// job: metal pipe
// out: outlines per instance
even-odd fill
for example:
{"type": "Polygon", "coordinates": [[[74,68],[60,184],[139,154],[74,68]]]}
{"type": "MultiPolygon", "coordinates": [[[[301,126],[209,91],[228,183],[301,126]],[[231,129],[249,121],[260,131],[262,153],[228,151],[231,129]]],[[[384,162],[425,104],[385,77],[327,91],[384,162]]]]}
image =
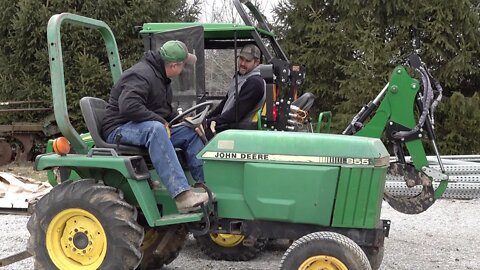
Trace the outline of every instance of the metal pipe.
{"type": "Polygon", "coordinates": [[[20,252],[1,259],[0,260],[0,267],[6,266],[13,263],[23,260],[32,256],[27,250],[20,252]]]}
{"type": "Polygon", "coordinates": [[[480,162],[480,155],[445,155],[441,156],[442,159],[446,159],[457,160],[471,161],[476,162],[474,161],[480,162]]]}
{"type": "Polygon", "coordinates": [[[434,139],[431,139],[431,142],[433,146],[434,150],[435,153],[438,161],[438,163],[442,172],[445,173],[445,171],[442,160],[439,153],[436,143],[434,139]]]}
{"type": "Polygon", "coordinates": [[[50,103],[50,101],[46,100],[34,100],[28,101],[29,100],[25,101],[6,101],[0,102],[0,105],[5,106],[11,105],[24,104],[31,104],[46,103],[50,103]]]}
{"type": "Polygon", "coordinates": [[[235,68],[235,79],[234,77],[235,83],[235,94],[234,98],[235,102],[235,126],[237,126],[239,120],[238,119],[238,74],[238,67],[237,42],[237,32],[238,31],[234,30],[234,52],[235,64],[234,62],[235,68]]]}
{"type": "Polygon", "coordinates": [[[382,100],[386,93],[389,85],[389,83],[387,83],[381,91],[373,101],[374,104],[378,106],[381,100],[382,100]]]}
{"type": "Polygon", "coordinates": [[[0,112],[15,112],[32,111],[52,111],[52,108],[22,108],[20,109],[0,109],[0,112]]]}
{"type": "MultiPolygon", "coordinates": [[[[442,158],[441,157],[442,163],[456,165],[474,165],[479,166],[479,163],[467,161],[459,160],[446,159],[442,158]]],[[[427,161],[428,159],[429,163],[431,162],[438,162],[437,158],[435,157],[427,157],[427,161]]]]}

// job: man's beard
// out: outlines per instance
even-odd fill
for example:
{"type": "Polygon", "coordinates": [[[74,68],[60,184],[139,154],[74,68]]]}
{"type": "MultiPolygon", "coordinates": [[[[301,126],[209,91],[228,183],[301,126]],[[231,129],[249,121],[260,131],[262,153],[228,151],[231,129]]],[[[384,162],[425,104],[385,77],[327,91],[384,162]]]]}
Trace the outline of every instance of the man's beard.
{"type": "Polygon", "coordinates": [[[239,73],[242,75],[246,74],[247,72],[247,68],[243,67],[240,67],[239,69],[239,73]]]}

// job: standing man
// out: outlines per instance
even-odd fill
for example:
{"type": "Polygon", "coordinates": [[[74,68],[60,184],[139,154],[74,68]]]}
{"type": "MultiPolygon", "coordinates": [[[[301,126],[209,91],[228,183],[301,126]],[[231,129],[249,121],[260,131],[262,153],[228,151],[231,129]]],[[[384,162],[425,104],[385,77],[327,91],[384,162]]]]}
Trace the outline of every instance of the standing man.
{"type": "Polygon", "coordinates": [[[261,56],[259,48],[253,44],[248,44],[242,48],[238,56],[238,74],[235,74],[229,87],[227,94],[214,110],[207,115],[207,134],[209,129],[213,133],[232,128],[243,129],[253,129],[252,118],[261,107],[265,101],[266,84],[260,74],[260,58],[261,56]],[[238,83],[238,97],[236,101],[236,97],[236,83],[238,83]]]}
{"type": "Polygon", "coordinates": [[[204,146],[203,142],[194,130],[185,126],[181,126],[170,129],[167,123],[177,115],[171,104],[172,100],[171,78],[178,76],[183,70],[186,64],[195,64],[196,56],[189,53],[185,44],[181,41],[173,40],[167,42],[157,51],[148,51],[142,60],[124,72],[119,80],[111,90],[102,132],[108,143],[118,143],[146,147],[156,171],[172,198],[174,198],[179,212],[184,213],[197,210],[198,206],[208,201],[208,196],[206,192],[198,193],[191,191],[187,179],[177,158],[174,147],[182,148],[186,154],[187,162],[193,178],[198,182],[204,182],[203,167],[203,161],[197,159],[196,155],[204,146]]]}

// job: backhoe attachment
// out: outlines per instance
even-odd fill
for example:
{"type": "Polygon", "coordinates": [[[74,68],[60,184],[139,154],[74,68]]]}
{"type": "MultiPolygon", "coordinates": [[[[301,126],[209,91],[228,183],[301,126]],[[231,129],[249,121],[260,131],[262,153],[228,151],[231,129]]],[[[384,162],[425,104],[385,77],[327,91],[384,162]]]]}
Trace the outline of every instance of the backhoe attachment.
{"type": "Polygon", "coordinates": [[[406,68],[399,66],[393,72],[389,82],[375,99],[363,107],[342,134],[379,138],[385,136],[392,148],[397,161],[390,164],[388,173],[394,177],[401,177],[408,188],[421,187],[421,191],[413,196],[396,195],[388,192],[384,193],[384,199],[397,211],[408,214],[416,214],[425,211],[442,195],[446,188],[448,179],[442,164],[435,140],[433,113],[435,108],[442,98],[442,87],[431,75],[426,67],[417,55],[412,55],[409,59],[409,66],[421,79],[421,83],[410,76],[406,68]],[[430,141],[437,157],[441,172],[431,168],[430,169],[423,144],[426,140],[430,141]],[[432,183],[434,179],[441,182],[435,191],[432,183]],[[411,156],[411,162],[406,161],[406,152],[411,156]]]}

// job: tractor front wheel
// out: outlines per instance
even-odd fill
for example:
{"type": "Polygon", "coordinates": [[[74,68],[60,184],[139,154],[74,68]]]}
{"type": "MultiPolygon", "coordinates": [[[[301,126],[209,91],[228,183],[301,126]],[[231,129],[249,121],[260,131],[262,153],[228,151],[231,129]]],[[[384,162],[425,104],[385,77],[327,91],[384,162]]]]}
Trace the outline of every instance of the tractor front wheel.
{"type": "Polygon", "coordinates": [[[140,248],[143,238],[143,228],[136,223],[137,213],[136,208],[125,202],[115,188],[102,185],[93,180],[80,180],[78,181],[66,181],[56,186],[38,202],[33,213],[28,222],[27,227],[30,233],[28,248],[35,259],[35,269],[60,269],[83,270],[106,269],[135,269],[140,262],[142,255],[140,248]]]}
{"type": "Polygon", "coordinates": [[[295,240],[282,257],[280,269],[285,270],[293,270],[291,269],[306,270],[320,269],[329,270],[343,270],[354,269],[371,270],[370,264],[365,254],[357,244],[349,238],[337,233],[329,232],[317,232],[306,235],[296,241],[295,240]]]}
{"type": "Polygon", "coordinates": [[[260,238],[255,241],[252,246],[246,246],[242,243],[247,236],[243,235],[210,233],[210,234],[195,237],[201,248],[204,253],[211,258],[216,260],[239,261],[247,261],[257,257],[260,252],[264,249],[268,239],[260,238]]]}

